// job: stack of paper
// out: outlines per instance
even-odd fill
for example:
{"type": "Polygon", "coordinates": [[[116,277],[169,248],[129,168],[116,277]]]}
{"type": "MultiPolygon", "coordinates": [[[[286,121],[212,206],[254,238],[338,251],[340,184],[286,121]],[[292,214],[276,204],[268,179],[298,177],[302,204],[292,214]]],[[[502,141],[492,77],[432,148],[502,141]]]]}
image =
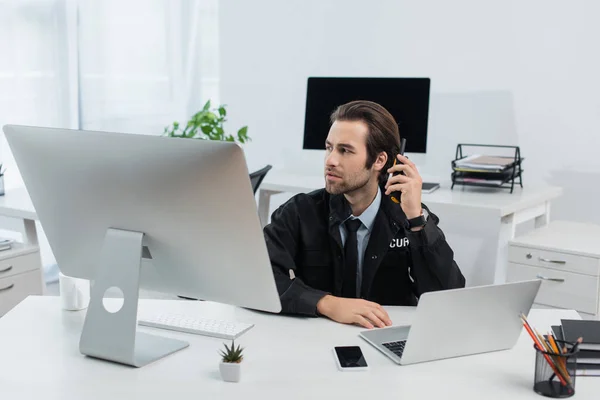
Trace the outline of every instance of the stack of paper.
{"type": "Polygon", "coordinates": [[[494,179],[475,178],[471,177],[456,177],[455,180],[458,183],[478,183],[492,185],[500,185],[504,183],[504,180],[494,179]]]}
{"type": "Polygon", "coordinates": [[[456,170],[469,172],[470,171],[501,171],[513,164],[515,160],[514,157],[487,156],[475,154],[475,155],[468,156],[460,160],[455,161],[456,170]]]}

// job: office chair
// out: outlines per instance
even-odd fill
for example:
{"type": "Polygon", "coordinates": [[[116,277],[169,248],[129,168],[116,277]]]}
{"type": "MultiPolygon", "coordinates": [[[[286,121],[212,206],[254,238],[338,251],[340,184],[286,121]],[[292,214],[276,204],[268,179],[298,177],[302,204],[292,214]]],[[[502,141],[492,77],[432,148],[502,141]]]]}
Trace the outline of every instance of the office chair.
{"type": "Polygon", "coordinates": [[[252,186],[253,191],[256,195],[256,193],[261,183],[265,177],[267,173],[272,167],[271,165],[266,165],[265,167],[261,169],[254,172],[250,173],[250,178],[252,186]]]}
{"type": "MultiPolygon", "coordinates": [[[[272,167],[272,165],[268,165],[263,168],[249,174],[252,188],[255,195],[266,174],[272,167]]],[[[178,297],[183,299],[190,300],[200,300],[194,298],[178,295],[178,297]]]]}

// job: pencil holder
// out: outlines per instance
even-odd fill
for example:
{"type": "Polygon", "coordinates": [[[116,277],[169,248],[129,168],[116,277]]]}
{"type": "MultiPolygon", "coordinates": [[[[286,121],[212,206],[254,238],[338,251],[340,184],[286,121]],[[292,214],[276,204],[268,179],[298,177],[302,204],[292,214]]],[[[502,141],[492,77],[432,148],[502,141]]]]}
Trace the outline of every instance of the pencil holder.
{"type": "Polygon", "coordinates": [[[575,393],[575,386],[577,363],[577,346],[573,343],[557,340],[556,341],[557,346],[560,350],[560,354],[539,349],[535,344],[534,348],[536,352],[534,384],[534,391],[539,394],[547,397],[558,398],[572,397],[575,393]]]}

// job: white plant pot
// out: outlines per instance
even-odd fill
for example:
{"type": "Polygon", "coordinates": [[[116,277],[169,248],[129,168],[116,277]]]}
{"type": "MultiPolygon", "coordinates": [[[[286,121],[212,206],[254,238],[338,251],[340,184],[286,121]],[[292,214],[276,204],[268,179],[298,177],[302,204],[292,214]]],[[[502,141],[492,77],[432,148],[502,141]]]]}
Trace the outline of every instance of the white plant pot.
{"type": "Polygon", "coordinates": [[[229,382],[239,382],[241,377],[241,363],[233,363],[221,362],[219,366],[221,376],[224,381],[229,382]]]}

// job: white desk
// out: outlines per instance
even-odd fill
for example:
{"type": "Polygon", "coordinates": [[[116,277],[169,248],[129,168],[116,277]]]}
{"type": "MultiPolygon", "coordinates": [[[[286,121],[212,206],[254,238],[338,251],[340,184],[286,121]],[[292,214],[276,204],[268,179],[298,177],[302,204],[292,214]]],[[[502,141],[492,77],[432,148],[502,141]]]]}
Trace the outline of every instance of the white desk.
{"type": "Polygon", "coordinates": [[[548,306],[566,309],[573,309],[579,312],[583,318],[596,319],[600,318],[600,249],[598,245],[600,238],[600,225],[567,221],[555,220],[545,226],[509,241],[508,262],[508,281],[530,280],[542,276],[542,284],[536,299],[536,303],[548,306]]]}
{"type": "Polygon", "coordinates": [[[0,199],[0,226],[2,230],[17,232],[22,238],[19,243],[14,243],[12,249],[0,252],[0,316],[29,295],[36,294],[43,294],[45,289],[40,251],[36,227],[37,216],[26,190],[22,189],[8,189],[0,199]]]}
{"type": "MultiPolygon", "coordinates": [[[[84,399],[170,399],[187,398],[210,399],[364,399],[368,398],[427,399],[541,399],[533,392],[534,356],[531,340],[524,331],[517,345],[511,350],[399,367],[357,336],[361,328],[338,324],[324,318],[310,319],[264,314],[208,302],[161,300],[141,300],[140,308],[217,316],[252,322],[257,325],[235,342],[246,348],[241,383],[228,383],[221,381],[218,370],[219,353],[223,340],[148,328],[142,330],[190,341],[190,347],[140,369],[128,367],[82,356],[77,348],[85,311],[77,312],[61,311],[58,297],[29,297],[0,320],[0,392],[5,399],[79,400],[84,399]],[[331,350],[335,345],[361,345],[371,370],[363,372],[337,372],[331,350]]],[[[532,310],[529,320],[543,330],[565,318],[578,318],[577,312],[565,310],[532,310]]],[[[576,399],[595,399],[600,392],[600,378],[576,377],[576,399]]],[[[414,308],[391,306],[388,310],[395,324],[410,323],[414,308]]]]}
{"type": "Polygon", "coordinates": [[[25,243],[38,244],[37,232],[35,222],[38,218],[28,194],[25,188],[18,188],[16,189],[10,189],[6,190],[5,195],[0,197],[0,216],[18,220],[17,225],[11,225],[10,228],[17,228],[23,235],[25,243]]]}
{"type": "MultiPolygon", "coordinates": [[[[440,189],[430,194],[423,194],[422,200],[440,219],[440,225],[455,253],[455,258],[465,277],[469,286],[506,282],[508,240],[514,238],[517,225],[532,220],[537,228],[549,223],[550,201],[562,194],[562,188],[549,186],[524,185],[523,189],[516,186],[512,194],[507,190],[460,186],[450,189],[450,182],[442,182],[440,189]]],[[[306,176],[272,171],[266,176],[259,189],[258,207],[260,220],[263,226],[267,224],[270,213],[270,199],[272,195],[286,192],[293,193],[304,193],[324,187],[324,178],[320,176],[306,176]]]]}

